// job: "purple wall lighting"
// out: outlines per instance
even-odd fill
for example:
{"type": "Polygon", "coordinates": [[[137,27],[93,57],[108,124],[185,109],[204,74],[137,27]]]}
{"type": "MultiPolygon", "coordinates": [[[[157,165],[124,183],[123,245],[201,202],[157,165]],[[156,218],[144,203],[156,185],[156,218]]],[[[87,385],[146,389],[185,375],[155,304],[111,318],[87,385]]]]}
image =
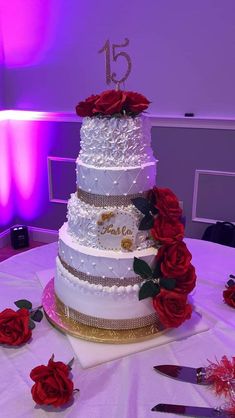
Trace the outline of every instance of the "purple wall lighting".
{"type": "Polygon", "coordinates": [[[12,187],[11,168],[10,149],[10,145],[8,135],[8,126],[9,122],[6,120],[0,120],[0,224],[5,225],[12,219],[13,215],[12,187]]]}
{"type": "Polygon", "coordinates": [[[54,35],[54,30],[56,26],[56,15],[58,11],[58,2],[54,0],[49,1],[45,0],[18,0],[0,0],[0,9],[3,38],[3,42],[5,55],[5,65],[9,68],[13,67],[26,66],[42,61],[48,49],[53,41],[54,35]]]}
{"type": "Polygon", "coordinates": [[[26,221],[33,219],[43,211],[46,201],[44,196],[45,192],[48,193],[47,178],[47,157],[50,146],[51,133],[49,124],[34,120],[34,119],[46,114],[37,112],[2,111],[0,114],[0,179],[0,210],[1,216],[0,221],[3,226],[12,221],[14,216],[19,216],[26,221]]]}

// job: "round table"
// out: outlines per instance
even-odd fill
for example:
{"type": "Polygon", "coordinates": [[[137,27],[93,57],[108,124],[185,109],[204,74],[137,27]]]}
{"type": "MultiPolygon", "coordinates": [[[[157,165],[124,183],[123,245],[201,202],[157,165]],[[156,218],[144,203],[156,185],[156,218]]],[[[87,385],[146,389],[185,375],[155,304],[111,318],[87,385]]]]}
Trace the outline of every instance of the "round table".
{"type": "MultiPolygon", "coordinates": [[[[220,399],[207,387],[180,382],[163,376],[154,371],[153,366],[159,364],[177,364],[195,367],[206,366],[209,360],[214,361],[225,355],[229,357],[235,354],[235,310],[223,303],[222,294],[229,275],[235,273],[235,249],[217,244],[193,239],[184,239],[193,256],[192,262],[196,268],[198,278],[196,288],[192,293],[192,300],[196,309],[208,324],[207,330],[178,340],[93,367],[83,369],[80,363],[79,355],[75,354],[69,338],[52,327],[45,318],[33,331],[33,337],[30,343],[18,348],[1,347],[1,356],[0,401],[2,418],[59,418],[129,418],[172,417],[177,415],[152,412],[150,408],[159,403],[172,403],[188,405],[215,407],[223,403],[225,399],[220,399]],[[74,402],[65,409],[57,411],[50,407],[42,408],[35,405],[30,392],[33,383],[29,376],[31,369],[38,365],[47,363],[53,352],[56,359],[67,363],[75,356],[72,373],[75,388],[79,388],[81,392],[74,394],[74,402]]],[[[1,291],[0,296],[0,310],[10,307],[15,309],[14,301],[22,298],[30,300],[34,307],[41,305],[42,287],[42,279],[50,278],[53,273],[57,251],[57,244],[53,243],[24,252],[5,261],[0,264],[1,291]]]]}

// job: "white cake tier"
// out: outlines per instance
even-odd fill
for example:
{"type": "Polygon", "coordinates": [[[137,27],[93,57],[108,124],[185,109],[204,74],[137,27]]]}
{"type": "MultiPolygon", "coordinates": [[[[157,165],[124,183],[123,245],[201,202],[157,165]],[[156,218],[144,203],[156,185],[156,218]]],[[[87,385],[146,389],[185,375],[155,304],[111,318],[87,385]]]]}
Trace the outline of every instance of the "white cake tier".
{"type": "Polygon", "coordinates": [[[133,205],[116,207],[95,207],[97,206],[87,204],[79,199],[76,194],[71,194],[71,197],[68,202],[68,210],[67,214],[68,222],[68,232],[78,243],[84,246],[105,249],[109,248],[122,249],[120,245],[121,241],[126,236],[110,236],[110,243],[108,247],[106,240],[104,243],[104,236],[101,235],[102,230],[102,226],[99,226],[98,223],[103,214],[110,213],[116,214],[108,221],[104,222],[104,228],[108,223],[119,226],[128,225],[132,232],[132,236],[128,237],[132,239],[133,244],[131,249],[138,249],[150,247],[153,243],[147,231],[139,231],[138,228],[140,221],[143,216],[133,205]]]}
{"type": "MultiPolygon", "coordinates": [[[[97,319],[101,319],[101,326],[98,321],[98,326],[105,328],[102,324],[102,319],[115,320],[124,320],[124,322],[131,320],[137,322],[137,318],[147,317],[150,324],[156,322],[156,315],[152,305],[152,298],[149,298],[139,301],[138,296],[138,287],[127,292],[123,292],[113,291],[112,288],[108,290],[101,286],[87,285],[87,283],[80,280],[63,267],[59,260],[57,260],[57,267],[55,281],[55,290],[56,294],[66,307],[68,307],[80,313],[89,317],[93,317],[93,322],[97,319]]],[[[84,322],[89,321],[88,317],[84,322]]],[[[115,327],[115,323],[111,325],[115,327]]]]}
{"type": "Polygon", "coordinates": [[[135,117],[105,117],[101,118],[95,117],[87,117],[83,119],[80,133],[81,137],[80,144],[81,148],[79,156],[80,160],[84,163],[99,167],[118,167],[139,166],[148,162],[154,161],[153,154],[151,147],[150,123],[147,117],[140,116],[135,117]]]}
{"type": "Polygon", "coordinates": [[[86,274],[103,278],[107,277],[120,279],[120,286],[123,278],[129,278],[138,277],[133,270],[133,263],[134,257],[142,259],[152,267],[157,253],[157,249],[152,247],[141,250],[137,250],[130,252],[103,250],[80,245],[67,231],[67,223],[65,223],[59,231],[59,256],[67,265],[78,271],[86,274]]]}
{"type": "Polygon", "coordinates": [[[140,193],[152,189],[156,183],[156,161],[145,163],[140,166],[130,167],[97,167],[83,163],[79,158],[77,161],[77,186],[84,191],[96,194],[109,196],[112,195],[126,195],[140,193]]]}

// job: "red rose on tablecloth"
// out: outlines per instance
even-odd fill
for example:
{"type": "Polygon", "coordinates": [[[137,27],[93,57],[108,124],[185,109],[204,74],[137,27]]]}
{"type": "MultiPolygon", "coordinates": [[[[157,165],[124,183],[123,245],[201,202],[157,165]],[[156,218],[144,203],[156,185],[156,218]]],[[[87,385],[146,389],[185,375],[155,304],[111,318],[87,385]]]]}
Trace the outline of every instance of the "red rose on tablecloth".
{"type": "Polygon", "coordinates": [[[157,259],[160,263],[161,271],[164,276],[170,278],[177,278],[186,274],[188,270],[192,257],[192,256],[187,247],[185,243],[181,241],[179,241],[169,246],[165,245],[161,247],[158,251],[157,255],[157,259]]]}
{"type": "Polygon", "coordinates": [[[234,308],[235,308],[235,285],[231,286],[230,286],[225,290],[223,292],[223,296],[225,303],[234,308]]]}
{"type": "Polygon", "coordinates": [[[150,192],[149,196],[151,200],[153,200],[154,204],[159,211],[159,214],[167,218],[174,220],[178,220],[182,215],[182,210],[179,205],[179,202],[176,196],[170,189],[166,188],[160,188],[154,187],[150,192]]]}
{"type": "Polygon", "coordinates": [[[180,326],[186,319],[190,319],[192,311],[192,306],[187,303],[187,296],[183,294],[177,293],[163,289],[162,288],[159,294],[153,298],[153,306],[157,313],[162,324],[167,328],[180,326]]]}
{"type": "Polygon", "coordinates": [[[90,117],[94,115],[93,108],[94,110],[95,103],[98,99],[101,96],[97,95],[92,95],[85,100],[86,101],[81,101],[76,107],[76,112],[78,116],[85,117],[90,117]]]}
{"type": "Polygon", "coordinates": [[[154,223],[154,225],[150,232],[154,240],[158,241],[162,244],[172,244],[183,239],[184,233],[184,227],[181,222],[177,221],[173,222],[164,217],[160,215],[159,215],[155,218],[154,223]]]}
{"type": "Polygon", "coordinates": [[[96,99],[95,105],[93,111],[93,113],[100,113],[106,115],[112,115],[118,113],[120,113],[123,107],[123,105],[126,99],[126,94],[124,91],[114,90],[107,90],[100,94],[100,96],[97,101],[96,99]]]}
{"type": "Polygon", "coordinates": [[[33,399],[37,404],[42,405],[51,405],[55,407],[59,407],[65,404],[71,400],[74,388],[73,382],[69,377],[70,367],[62,362],[53,362],[54,356],[49,360],[49,361],[47,366],[43,365],[38,366],[33,369],[30,374],[31,379],[35,382],[31,390],[32,395],[33,399]]]}
{"type": "Polygon", "coordinates": [[[27,342],[31,338],[32,334],[31,329],[29,329],[30,315],[28,310],[24,308],[15,311],[9,308],[8,308],[0,313],[0,344],[6,344],[12,346],[18,346],[27,342]]]}
{"type": "Polygon", "coordinates": [[[147,109],[150,103],[148,99],[146,97],[139,93],[128,91],[126,93],[126,99],[124,105],[125,110],[128,112],[138,113],[142,112],[147,109]]]}
{"type": "Polygon", "coordinates": [[[190,293],[194,288],[196,283],[196,275],[194,266],[191,263],[186,273],[182,276],[176,278],[176,286],[174,290],[177,292],[183,293],[186,294],[190,293]]]}

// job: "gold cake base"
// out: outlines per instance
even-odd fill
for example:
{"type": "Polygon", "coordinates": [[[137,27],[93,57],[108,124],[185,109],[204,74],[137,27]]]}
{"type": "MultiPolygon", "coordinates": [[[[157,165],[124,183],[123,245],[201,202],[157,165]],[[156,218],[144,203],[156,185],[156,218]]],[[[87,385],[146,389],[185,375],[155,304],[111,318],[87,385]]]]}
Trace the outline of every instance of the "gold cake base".
{"type": "Polygon", "coordinates": [[[58,306],[56,303],[56,298],[54,290],[54,277],[48,283],[43,292],[42,303],[46,318],[55,328],[64,333],[74,337],[98,343],[122,344],[126,344],[144,341],[155,337],[164,332],[157,324],[150,325],[145,327],[128,330],[116,330],[96,328],[91,326],[85,325],[65,316],[63,312],[59,310],[58,306]]]}

